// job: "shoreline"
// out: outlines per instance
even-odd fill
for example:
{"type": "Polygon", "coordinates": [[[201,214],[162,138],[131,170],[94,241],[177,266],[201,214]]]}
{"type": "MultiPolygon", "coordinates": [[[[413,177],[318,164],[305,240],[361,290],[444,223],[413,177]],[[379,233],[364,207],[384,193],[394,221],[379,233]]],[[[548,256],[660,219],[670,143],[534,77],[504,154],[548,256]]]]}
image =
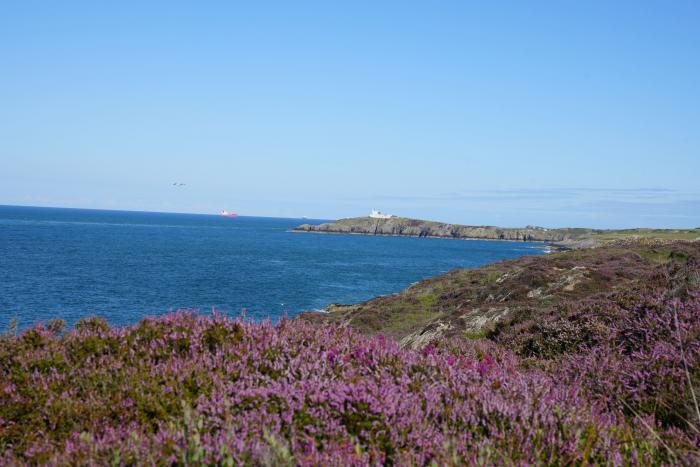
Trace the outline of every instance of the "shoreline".
{"type": "Polygon", "coordinates": [[[307,310],[298,314],[298,319],[338,323],[352,327],[371,335],[380,333],[392,337],[402,345],[417,348],[436,338],[456,337],[495,331],[499,322],[515,319],[522,314],[530,315],[574,301],[586,300],[599,294],[639,286],[638,281],[653,278],[655,273],[672,264],[687,268],[692,272],[694,258],[700,258],[700,240],[626,239],[610,242],[596,248],[586,248],[559,254],[523,255],[515,259],[493,262],[472,268],[458,268],[413,283],[398,293],[389,293],[356,303],[332,303],[321,310],[307,310]],[[609,276],[610,269],[625,273],[609,276]]]}
{"type": "Polygon", "coordinates": [[[393,234],[377,233],[349,232],[323,231],[295,229],[291,229],[286,231],[292,233],[315,234],[342,235],[352,235],[373,237],[395,237],[418,238],[438,239],[443,240],[482,241],[498,242],[519,243],[531,243],[540,244],[542,249],[550,248],[549,253],[561,251],[568,251],[576,248],[572,248],[557,244],[557,242],[542,240],[521,240],[503,239],[472,237],[454,237],[430,235],[393,234]]]}

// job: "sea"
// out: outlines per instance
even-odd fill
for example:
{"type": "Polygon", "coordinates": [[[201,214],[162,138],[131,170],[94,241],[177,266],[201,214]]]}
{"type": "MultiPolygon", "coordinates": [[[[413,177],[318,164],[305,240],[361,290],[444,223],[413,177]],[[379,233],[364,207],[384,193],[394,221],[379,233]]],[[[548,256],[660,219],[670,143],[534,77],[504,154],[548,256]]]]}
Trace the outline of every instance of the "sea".
{"type": "Polygon", "coordinates": [[[300,224],[325,222],[321,220],[243,216],[232,218],[210,215],[8,206],[0,206],[0,332],[4,332],[13,320],[20,330],[58,317],[71,326],[81,317],[102,316],[112,325],[131,325],[148,316],[154,316],[180,309],[195,310],[200,313],[216,312],[233,316],[244,313],[247,318],[257,320],[291,317],[301,311],[320,310],[332,303],[357,303],[380,295],[397,293],[417,281],[458,268],[468,268],[525,255],[545,254],[544,245],[538,243],[299,233],[289,231],[300,224]]]}

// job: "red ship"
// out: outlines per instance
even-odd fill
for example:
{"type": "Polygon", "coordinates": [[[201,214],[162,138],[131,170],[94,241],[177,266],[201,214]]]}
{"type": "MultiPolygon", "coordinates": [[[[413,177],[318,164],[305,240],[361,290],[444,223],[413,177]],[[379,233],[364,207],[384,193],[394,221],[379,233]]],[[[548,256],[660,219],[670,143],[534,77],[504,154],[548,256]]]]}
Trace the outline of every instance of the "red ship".
{"type": "Polygon", "coordinates": [[[236,217],[239,215],[236,213],[232,213],[224,210],[219,214],[224,217],[236,217]]]}

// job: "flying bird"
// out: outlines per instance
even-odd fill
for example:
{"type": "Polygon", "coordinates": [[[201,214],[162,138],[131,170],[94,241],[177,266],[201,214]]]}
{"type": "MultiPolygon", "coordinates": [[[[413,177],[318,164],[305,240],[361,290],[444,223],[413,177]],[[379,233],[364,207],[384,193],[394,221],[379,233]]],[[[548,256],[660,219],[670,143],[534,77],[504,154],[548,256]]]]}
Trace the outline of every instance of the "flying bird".
{"type": "Polygon", "coordinates": [[[176,186],[185,186],[185,183],[175,182],[171,185],[176,186]]]}

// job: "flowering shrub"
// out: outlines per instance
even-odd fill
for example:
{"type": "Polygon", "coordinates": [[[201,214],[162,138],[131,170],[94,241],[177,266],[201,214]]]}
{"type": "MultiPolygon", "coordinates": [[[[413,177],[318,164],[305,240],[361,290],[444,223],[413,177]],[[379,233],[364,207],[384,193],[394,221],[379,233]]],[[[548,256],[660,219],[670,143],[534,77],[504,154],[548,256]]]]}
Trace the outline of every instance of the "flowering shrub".
{"type": "Polygon", "coordinates": [[[696,291],[684,300],[664,298],[658,295],[642,296],[631,306],[624,308],[610,304],[618,312],[619,318],[611,327],[603,342],[582,355],[568,358],[563,366],[563,372],[570,381],[580,382],[587,391],[610,406],[633,417],[650,416],[663,426],[674,427],[688,431],[694,435],[696,444],[700,445],[700,410],[698,403],[700,384],[700,295],[696,291]]]}
{"type": "MultiPolygon", "coordinates": [[[[60,334],[60,325],[38,326],[18,336],[0,337],[0,463],[99,464],[311,464],[334,465],[505,463],[583,464],[587,463],[644,464],[696,460],[697,439],[677,427],[656,421],[654,412],[642,407],[647,379],[627,374],[616,386],[603,386],[604,391],[625,387],[638,410],[644,410],[644,425],[632,421],[613,403],[587,394],[601,394],[591,387],[593,373],[564,377],[521,367],[517,358],[492,342],[447,341],[418,351],[401,349],[390,339],[363,337],[348,329],[286,321],[276,325],[180,312],[157,319],[146,319],[131,328],[110,328],[100,319],[83,320],[68,333],[60,334]]],[[[629,360],[640,367],[660,351],[650,347],[645,354],[630,353],[629,360]]],[[[617,345],[639,338],[620,330],[612,341],[617,345]]],[[[622,375],[627,359],[603,367],[622,375]]],[[[596,357],[576,363],[590,370],[596,357]]],[[[697,347],[687,346],[685,351],[695,359],[697,347]]],[[[688,327],[686,310],[678,318],[688,327]]],[[[639,321],[638,330],[648,325],[639,321]]]]}

